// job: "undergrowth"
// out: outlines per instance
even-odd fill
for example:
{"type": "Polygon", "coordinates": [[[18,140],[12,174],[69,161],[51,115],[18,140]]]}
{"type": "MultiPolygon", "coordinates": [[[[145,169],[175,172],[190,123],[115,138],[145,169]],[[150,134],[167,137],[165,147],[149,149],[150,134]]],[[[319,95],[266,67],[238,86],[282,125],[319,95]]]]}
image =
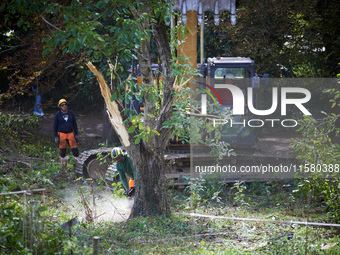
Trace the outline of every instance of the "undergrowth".
{"type": "MultiPolygon", "coordinates": [[[[31,200],[25,202],[18,196],[3,196],[0,211],[2,225],[1,230],[5,237],[0,242],[2,249],[10,254],[26,254],[28,250],[57,254],[64,254],[73,251],[73,254],[92,254],[94,236],[100,236],[101,254],[254,254],[306,254],[306,249],[309,254],[336,254],[340,252],[337,228],[312,227],[299,224],[286,224],[281,221],[294,221],[325,222],[329,221],[323,207],[312,198],[308,201],[302,197],[291,195],[294,188],[294,182],[277,182],[273,181],[268,183],[256,182],[251,184],[241,183],[234,185],[222,185],[219,201],[205,197],[192,207],[192,196],[184,191],[169,190],[172,213],[171,217],[140,218],[127,220],[100,220],[88,221],[80,217],[80,205],[75,211],[69,212],[70,205],[60,202],[57,194],[34,195],[33,206],[31,200]],[[279,222],[263,222],[233,219],[194,217],[190,213],[206,215],[269,220],[279,222]],[[69,232],[61,229],[59,225],[76,216],[79,222],[72,229],[72,238],[69,237],[69,232]],[[31,224],[30,220],[32,209],[34,217],[31,224]],[[34,239],[30,247],[30,238],[34,239]],[[245,196],[240,196],[240,191],[245,196]],[[26,236],[21,235],[26,231],[26,236]],[[15,249],[14,253],[8,252],[15,249]],[[24,231],[23,225],[27,226],[24,231]]],[[[100,196],[100,192],[95,196],[100,196]]]]}

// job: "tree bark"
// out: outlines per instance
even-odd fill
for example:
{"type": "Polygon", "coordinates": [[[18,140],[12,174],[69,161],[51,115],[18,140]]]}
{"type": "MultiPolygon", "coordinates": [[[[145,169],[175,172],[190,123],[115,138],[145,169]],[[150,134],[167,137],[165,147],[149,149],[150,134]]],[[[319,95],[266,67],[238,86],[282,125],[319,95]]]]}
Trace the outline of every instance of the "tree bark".
{"type": "MultiPolygon", "coordinates": [[[[148,134],[148,141],[143,140],[137,145],[133,145],[127,148],[130,155],[135,155],[132,159],[134,165],[136,169],[136,196],[130,216],[132,218],[142,216],[169,216],[170,212],[168,204],[168,198],[167,194],[168,186],[164,170],[165,166],[164,151],[169,142],[171,136],[172,130],[162,128],[163,122],[171,116],[172,111],[173,91],[172,87],[174,82],[174,78],[171,74],[171,52],[166,32],[166,28],[164,24],[158,22],[153,25],[143,19],[143,23],[140,23],[141,29],[145,30],[152,28],[159,52],[162,67],[163,87],[163,103],[160,109],[156,109],[156,100],[151,95],[150,89],[155,87],[151,68],[150,53],[150,39],[146,39],[142,40],[137,55],[142,77],[143,86],[146,90],[144,97],[144,128],[149,126],[151,131],[157,131],[159,135],[152,133],[148,134]]],[[[150,12],[148,5],[144,5],[144,10],[140,13],[136,10],[131,10],[137,20],[140,17],[141,13],[150,12]]]]}
{"type": "MultiPolygon", "coordinates": [[[[128,149],[130,155],[139,155],[134,157],[134,159],[138,158],[138,166],[135,165],[135,160],[133,160],[134,166],[136,167],[136,183],[137,187],[136,191],[136,195],[133,207],[131,211],[130,218],[134,218],[142,216],[150,217],[157,216],[163,216],[168,217],[170,213],[167,194],[168,186],[164,174],[164,150],[159,146],[154,146],[153,151],[149,151],[143,146],[144,142],[135,146],[130,146],[128,149]]],[[[158,136],[156,140],[160,140],[158,136]]]]}

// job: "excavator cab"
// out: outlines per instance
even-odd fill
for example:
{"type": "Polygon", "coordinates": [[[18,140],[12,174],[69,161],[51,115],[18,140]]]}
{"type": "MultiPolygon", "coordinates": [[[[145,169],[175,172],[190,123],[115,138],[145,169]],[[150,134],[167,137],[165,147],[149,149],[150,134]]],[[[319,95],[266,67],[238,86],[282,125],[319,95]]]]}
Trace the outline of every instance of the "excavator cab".
{"type": "MultiPolygon", "coordinates": [[[[224,117],[214,121],[214,125],[220,125],[219,130],[221,136],[220,140],[226,142],[235,147],[253,147],[256,143],[256,138],[254,129],[249,126],[248,122],[252,117],[252,113],[249,112],[247,104],[247,100],[248,87],[254,88],[253,93],[253,105],[256,106],[257,94],[257,88],[259,88],[260,84],[259,80],[255,73],[255,62],[249,58],[240,58],[222,57],[220,58],[209,58],[206,64],[200,66],[199,69],[202,76],[199,81],[200,87],[206,89],[210,87],[213,91],[211,93],[215,98],[214,102],[218,102],[219,106],[220,116],[223,115],[224,117]],[[232,114],[234,105],[235,105],[234,99],[238,100],[242,99],[245,103],[241,106],[244,107],[243,114],[232,114]],[[233,85],[237,91],[242,91],[242,96],[239,92],[239,97],[235,97],[231,90],[223,85],[233,85]]],[[[210,97],[210,104],[214,100],[210,97]]],[[[216,115],[216,112],[208,114],[216,115]]]]}

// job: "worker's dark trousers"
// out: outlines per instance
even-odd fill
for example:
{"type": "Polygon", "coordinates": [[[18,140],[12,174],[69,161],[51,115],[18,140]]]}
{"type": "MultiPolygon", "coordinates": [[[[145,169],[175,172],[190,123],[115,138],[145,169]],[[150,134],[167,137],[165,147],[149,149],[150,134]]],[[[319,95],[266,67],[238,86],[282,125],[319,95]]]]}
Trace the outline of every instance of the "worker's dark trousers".
{"type": "Polygon", "coordinates": [[[76,161],[78,159],[79,153],[76,140],[75,141],[74,132],[68,133],[57,132],[60,140],[59,147],[59,151],[61,163],[62,167],[67,167],[67,160],[66,153],[67,141],[68,141],[73,155],[76,161]]]}

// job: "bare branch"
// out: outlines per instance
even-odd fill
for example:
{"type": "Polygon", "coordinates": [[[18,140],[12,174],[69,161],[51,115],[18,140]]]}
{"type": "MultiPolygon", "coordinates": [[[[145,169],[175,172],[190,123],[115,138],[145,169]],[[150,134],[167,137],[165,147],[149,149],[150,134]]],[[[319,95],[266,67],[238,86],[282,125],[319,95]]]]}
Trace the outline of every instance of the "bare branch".
{"type": "Polygon", "coordinates": [[[42,16],[40,17],[49,25],[53,27],[59,31],[61,32],[65,32],[63,31],[52,24],[48,21],[42,16]]]}

